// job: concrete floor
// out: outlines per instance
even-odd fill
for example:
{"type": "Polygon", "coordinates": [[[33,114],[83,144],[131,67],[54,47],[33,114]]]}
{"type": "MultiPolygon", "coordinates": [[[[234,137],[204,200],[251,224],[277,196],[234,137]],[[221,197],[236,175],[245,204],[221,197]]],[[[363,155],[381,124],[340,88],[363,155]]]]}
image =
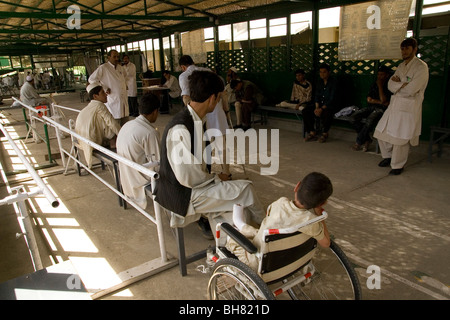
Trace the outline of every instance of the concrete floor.
{"type": "MultiPolygon", "coordinates": [[[[252,164],[245,165],[247,177],[253,181],[262,203],[266,206],[282,196],[293,197],[293,189],[298,180],[311,171],[319,171],[330,177],[334,186],[334,193],[326,206],[329,216],[327,223],[334,238],[356,265],[360,278],[364,299],[411,299],[428,300],[450,298],[449,250],[450,234],[449,192],[450,188],[450,156],[447,148],[441,158],[433,157],[433,163],[427,162],[427,142],[422,142],[420,146],[412,149],[405,171],[399,176],[388,176],[389,168],[379,168],[380,155],[373,152],[356,152],[349,150],[356,135],[348,129],[331,128],[329,141],[324,144],[303,141],[300,136],[300,122],[269,119],[269,126],[255,128],[279,129],[279,169],[276,175],[260,175],[260,165],[252,164]],[[365,283],[370,274],[365,271],[370,264],[381,267],[381,288],[369,290],[365,283]]],[[[49,208],[43,198],[31,200],[32,209],[40,225],[36,230],[42,258],[46,267],[57,261],[71,260],[89,292],[108,288],[120,282],[119,277],[149,261],[158,261],[160,254],[155,225],[133,208],[124,209],[119,207],[116,195],[91,175],[64,174],[60,158],[56,166],[38,171],[61,201],[58,208],[49,208]]],[[[188,265],[188,276],[181,277],[178,268],[174,267],[134,284],[119,292],[104,296],[100,299],[205,299],[208,275],[200,271],[205,262],[201,260],[188,265]]],[[[0,206],[0,283],[33,271],[23,237],[16,240],[15,235],[19,230],[14,208],[10,206],[0,206]]],[[[186,248],[189,254],[206,248],[214,243],[203,238],[194,223],[185,229],[186,248]]],[[[8,129],[24,137],[26,132],[21,109],[2,111],[2,122],[8,121],[13,125],[8,129]]],[[[45,144],[19,140],[17,144],[24,147],[37,164],[47,164],[45,144]]],[[[80,109],[88,103],[80,103],[79,93],[67,93],[54,96],[59,105],[80,109]]],[[[7,145],[2,139],[0,157],[4,171],[10,171],[16,166],[13,155],[8,154],[7,145]]],[[[172,256],[176,256],[176,244],[165,217],[164,226],[167,251],[172,256]]],[[[25,176],[14,175],[8,177],[10,187],[19,185],[32,186],[25,176]]],[[[155,125],[162,131],[172,115],[160,115],[155,125]]],[[[232,165],[233,179],[245,178],[242,166],[232,165]]],[[[98,168],[95,172],[113,185],[113,180],[109,171],[98,168]]],[[[51,154],[59,154],[57,141],[53,138],[51,142],[51,154]]],[[[8,195],[7,186],[4,182],[0,188],[0,200],[8,195]]],[[[70,138],[64,138],[63,145],[70,150],[70,138]]],[[[76,118],[75,112],[65,112],[66,118],[76,118]]],[[[50,128],[50,136],[55,136],[54,130],[50,128]]],[[[11,100],[4,100],[6,107],[11,100]]]]}

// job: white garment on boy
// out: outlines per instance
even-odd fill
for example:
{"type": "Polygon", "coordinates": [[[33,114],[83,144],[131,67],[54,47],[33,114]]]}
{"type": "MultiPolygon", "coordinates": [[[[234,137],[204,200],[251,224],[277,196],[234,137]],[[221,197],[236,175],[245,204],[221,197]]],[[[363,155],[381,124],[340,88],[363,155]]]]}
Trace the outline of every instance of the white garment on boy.
{"type": "MultiPolygon", "coordinates": [[[[298,208],[294,203],[294,202],[285,197],[282,197],[274,202],[268,207],[266,216],[262,222],[260,228],[257,229],[249,225],[245,225],[240,232],[249,239],[251,240],[258,250],[261,248],[264,241],[264,230],[269,229],[279,229],[291,227],[298,225],[317,217],[317,215],[305,209],[298,208]]],[[[246,251],[232,239],[229,239],[226,245],[227,249],[238,257],[241,261],[249,266],[257,272],[259,261],[256,254],[251,254],[246,251]]],[[[325,236],[322,222],[313,224],[299,229],[299,231],[312,237],[319,241],[325,236]]]]}

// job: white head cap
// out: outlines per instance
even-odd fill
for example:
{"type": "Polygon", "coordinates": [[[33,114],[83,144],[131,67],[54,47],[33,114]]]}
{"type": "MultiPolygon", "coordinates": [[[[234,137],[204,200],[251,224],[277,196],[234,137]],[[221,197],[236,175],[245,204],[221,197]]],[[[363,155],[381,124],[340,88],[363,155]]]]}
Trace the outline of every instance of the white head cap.
{"type": "Polygon", "coordinates": [[[86,88],[87,93],[88,93],[93,89],[98,86],[102,86],[101,85],[99,82],[93,82],[95,83],[90,83],[86,88]]]}
{"type": "Polygon", "coordinates": [[[232,66],[229,70],[233,71],[234,73],[238,73],[238,72],[237,68],[233,66],[233,68],[232,66]]]}

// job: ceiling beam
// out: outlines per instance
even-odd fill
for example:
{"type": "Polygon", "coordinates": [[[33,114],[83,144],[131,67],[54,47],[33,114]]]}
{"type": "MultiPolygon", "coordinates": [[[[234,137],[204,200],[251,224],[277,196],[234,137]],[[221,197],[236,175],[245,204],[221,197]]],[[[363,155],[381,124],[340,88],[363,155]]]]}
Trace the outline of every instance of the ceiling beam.
{"type": "MultiPolygon", "coordinates": [[[[187,21],[210,21],[211,17],[198,17],[176,16],[150,15],[122,15],[100,14],[92,14],[80,13],[80,19],[99,20],[157,20],[164,21],[168,20],[187,21]]],[[[67,19],[73,16],[72,14],[60,13],[54,13],[32,12],[6,12],[2,11],[0,14],[0,18],[26,18],[49,19],[67,19]]]]}
{"type": "Polygon", "coordinates": [[[87,30],[79,29],[81,30],[73,29],[47,30],[41,29],[43,30],[25,29],[0,29],[0,34],[102,34],[112,32],[116,34],[121,33],[147,33],[156,32],[153,30],[141,30],[137,29],[131,30],[129,29],[123,30],[115,28],[116,29],[94,30],[87,30]]]}

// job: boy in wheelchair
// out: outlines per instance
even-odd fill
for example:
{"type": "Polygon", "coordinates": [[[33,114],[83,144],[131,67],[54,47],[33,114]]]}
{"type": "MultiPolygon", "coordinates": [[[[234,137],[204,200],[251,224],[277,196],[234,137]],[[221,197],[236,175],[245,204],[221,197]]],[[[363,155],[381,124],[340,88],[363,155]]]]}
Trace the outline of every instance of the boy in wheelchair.
{"type": "MultiPolygon", "coordinates": [[[[243,211],[235,210],[233,217],[233,221],[237,229],[247,238],[253,243],[258,250],[261,248],[265,237],[264,230],[269,229],[279,229],[288,228],[303,223],[321,215],[323,210],[322,207],[333,192],[333,188],[330,179],[321,173],[313,172],[306,176],[298,183],[294,189],[294,200],[283,197],[272,203],[267,210],[267,214],[262,223],[259,230],[245,223],[245,219],[243,211]]],[[[257,255],[248,252],[237,243],[233,239],[229,238],[225,247],[241,261],[256,271],[258,268],[259,261],[257,255]]],[[[302,228],[299,231],[311,237],[315,238],[322,247],[330,247],[330,238],[325,221],[321,221],[302,228]]]]}

